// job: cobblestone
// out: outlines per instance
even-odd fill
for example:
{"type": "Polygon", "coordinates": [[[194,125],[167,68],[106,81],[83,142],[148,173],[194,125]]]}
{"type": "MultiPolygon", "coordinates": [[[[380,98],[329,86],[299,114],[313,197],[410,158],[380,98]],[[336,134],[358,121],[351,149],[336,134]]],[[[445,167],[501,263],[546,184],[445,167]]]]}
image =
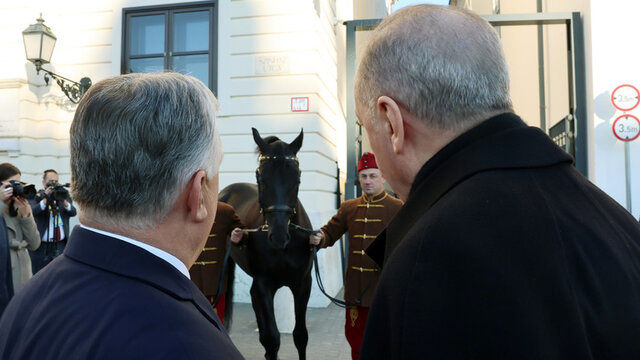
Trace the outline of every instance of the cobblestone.
{"type": "MultiPolygon", "coordinates": [[[[326,308],[309,308],[306,315],[307,329],[310,335],[306,353],[308,360],[345,360],[350,359],[350,348],[344,336],[344,310],[332,304],[326,308]]],[[[251,304],[241,303],[234,303],[234,317],[230,337],[243,355],[248,360],[264,360],[264,349],[260,343],[255,316],[251,304]]],[[[281,334],[281,343],[278,358],[282,360],[298,360],[298,354],[291,334],[281,334]]]]}

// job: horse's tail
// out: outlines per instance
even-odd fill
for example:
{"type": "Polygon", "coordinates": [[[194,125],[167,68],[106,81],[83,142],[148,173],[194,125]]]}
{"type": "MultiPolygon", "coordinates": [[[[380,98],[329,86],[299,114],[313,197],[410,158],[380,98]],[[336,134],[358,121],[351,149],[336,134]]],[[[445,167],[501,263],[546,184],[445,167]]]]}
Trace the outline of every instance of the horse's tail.
{"type": "Polygon", "coordinates": [[[233,259],[229,257],[226,271],[228,275],[227,276],[227,290],[225,296],[225,303],[224,322],[227,332],[230,332],[232,323],[233,307],[234,285],[235,273],[235,269],[236,265],[233,259]]]}

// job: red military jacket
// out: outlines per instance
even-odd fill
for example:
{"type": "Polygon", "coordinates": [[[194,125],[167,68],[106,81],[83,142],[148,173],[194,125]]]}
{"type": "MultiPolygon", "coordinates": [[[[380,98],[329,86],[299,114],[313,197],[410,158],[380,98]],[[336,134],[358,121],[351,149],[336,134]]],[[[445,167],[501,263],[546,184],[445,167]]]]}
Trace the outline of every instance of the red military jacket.
{"type": "Polygon", "coordinates": [[[355,302],[359,297],[361,301],[360,306],[369,307],[371,303],[377,284],[379,276],[379,267],[366,255],[364,251],[387,225],[403,205],[402,201],[390,196],[386,191],[371,198],[364,194],[358,198],[346,201],[341,205],[337,213],[322,229],[325,235],[320,247],[322,248],[332,246],[345,232],[349,232],[349,243],[347,268],[345,282],[345,300],[351,303],[355,302]]]}
{"type": "MultiPolygon", "coordinates": [[[[212,228],[202,252],[199,257],[190,270],[190,275],[192,280],[203,293],[206,297],[214,297],[216,294],[222,269],[222,264],[228,243],[228,239],[233,229],[237,227],[245,228],[232,206],[222,202],[218,202],[216,216],[212,228]]],[[[228,285],[226,282],[229,274],[225,275],[225,284],[223,288],[223,293],[225,293],[228,285]]]]}

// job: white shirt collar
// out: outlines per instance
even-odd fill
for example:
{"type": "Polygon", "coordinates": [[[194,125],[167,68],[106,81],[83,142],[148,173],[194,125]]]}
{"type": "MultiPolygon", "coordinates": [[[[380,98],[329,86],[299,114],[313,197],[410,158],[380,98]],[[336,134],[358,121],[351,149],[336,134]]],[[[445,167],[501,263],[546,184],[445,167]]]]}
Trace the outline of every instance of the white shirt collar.
{"type": "Polygon", "coordinates": [[[94,232],[107,236],[118,239],[141,248],[162,259],[172,265],[184,275],[190,279],[190,275],[188,270],[185,264],[177,258],[167,252],[160,249],[139,241],[117,234],[97,229],[81,224],[80,225],[81,227],[94,232]]]}

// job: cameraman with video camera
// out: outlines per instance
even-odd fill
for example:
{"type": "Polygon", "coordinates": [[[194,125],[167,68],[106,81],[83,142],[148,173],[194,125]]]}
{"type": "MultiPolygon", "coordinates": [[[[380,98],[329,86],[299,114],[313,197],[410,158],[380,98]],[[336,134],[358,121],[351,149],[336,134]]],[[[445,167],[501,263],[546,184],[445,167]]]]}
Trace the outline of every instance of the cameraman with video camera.
{"type": "Polygon", "coordinates": [[[42,182],[44,189],[39,191],[35,198],[31,203],[32,210],[42,242],[41,246],[36,250],[30,253],[32,262],[33,274],[35,274],[63,252],[70,232],[69,225],[69,218],[77,215],[76,207],[74,207],[68,190],[69,184],[60,184],[57,171],[50,169],[44,172],[42,182]]]}

